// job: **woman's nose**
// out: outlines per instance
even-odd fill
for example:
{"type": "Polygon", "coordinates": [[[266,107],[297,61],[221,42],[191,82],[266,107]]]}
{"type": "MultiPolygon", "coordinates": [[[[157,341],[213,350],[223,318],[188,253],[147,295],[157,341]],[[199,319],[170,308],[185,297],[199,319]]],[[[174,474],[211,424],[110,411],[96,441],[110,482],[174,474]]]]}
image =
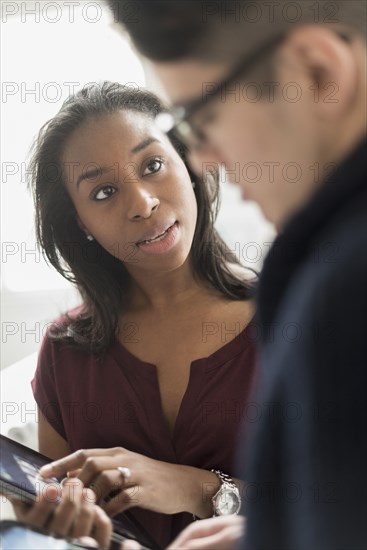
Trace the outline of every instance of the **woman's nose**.
{"type": "Polygon", "coordinates": [[[149,218],[159,207],[160,203],[159,199],[148,190],[144,188],[138,184],[134,183],[131,191],[128,210],[128,218],[131,220],[136,220],[149,218]]]}

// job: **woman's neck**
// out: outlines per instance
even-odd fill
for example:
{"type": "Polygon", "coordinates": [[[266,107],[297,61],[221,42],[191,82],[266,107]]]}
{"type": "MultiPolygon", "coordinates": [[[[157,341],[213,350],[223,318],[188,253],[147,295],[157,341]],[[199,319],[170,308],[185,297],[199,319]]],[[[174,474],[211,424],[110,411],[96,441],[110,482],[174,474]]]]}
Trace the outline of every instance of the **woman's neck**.
{"type": "Polygon", "coordinates": [[[181,267],[172,271],[156,273],[139,271],[137,272],[130,272],[132,284],[129,309],[135,310],[149,310],[158,313],[166,313],[168,309],[173,309],[187,305],[197,298],[198,295],[203,293],[202,285],[196,281],[189,260],[187,260],[181,267]]]}

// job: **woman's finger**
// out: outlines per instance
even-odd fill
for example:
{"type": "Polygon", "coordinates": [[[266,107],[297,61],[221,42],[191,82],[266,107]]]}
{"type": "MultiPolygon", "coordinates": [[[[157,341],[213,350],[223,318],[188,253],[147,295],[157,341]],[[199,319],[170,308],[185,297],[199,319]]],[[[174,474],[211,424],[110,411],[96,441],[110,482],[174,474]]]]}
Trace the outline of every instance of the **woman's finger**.
{"type": "Polygon", "coordinates": [[[126,540],[121,543],[121,550],[141,550],[142,548],[142,547],[137,541],[131,540],[126,540]]]}
{"type": "Polygon", "coordinates": [[[82,468],[79,468],[69,471],[66,473],[67,477],[78,477],[79,473],[80,475],[81,469],[82,468]]]}
{"type": "Polygon", "coordinates": [[[13,508],[18,520],[21,521],[23,517],[25,517],[29,512],[32,506],[30,502],[22,500],[19,498],[7,495],[7,500],[12,504],[13,508]]]}
{"type": "Polygon", "coordinates": [[[112,453],[110,449],[81,449],[67,456],[43,466],[40,468],[39,473],[44,477],[50,477],[54,476],[57,477],[77,469],[82,468],[87,459],[94,456],[104,456],[112,453]]]}
{"type": "Polygon", "coordinates": [[[96,497],[94,493],[91,489],[86,488],[82,491],[81,502],[78,513],[72,525],[71,532],[70,530],[69,535],[73,538],[78,538],[84,536],[88,536],[92,532],[94,517],[94,509],[96,497]]]}
{"type": "Polygon", "coordinates": [[[80,477],[85,485],[89,485],[93,490],[97,497],[97,504],[111,493],[116,493],[116,495],[123,489],[126,487],[132,487],[134,482],[131,480],[131,476],[127,478],[115,467],[110,470],[103,470],[95,477],[93,479],[91,483],[85,482],[82,480],[89,477],[87,474],[80,477]]]}
{"type": "Polygon", "coordinates": [[[86,547],[98,548],[98,544],[96,540],[93,538],[89,536],[83,536],[78,538],[78,544],[82,545],[86,547]]]}
{"type": "Polygon", "coordinates": [[[60,498],[60,489],[54,485],[50,485],[43,487],[42,491],[37,495],[36,499],[33,503],[12,497],[9,499],[13,506],[15,514],[18,520],[26,523],[34,527],[39,528],[46,527],[53,516],[56,506],[60,498]]]}
{"type": "Polygon", "coordinates": [[[132,507],[137,506],[139,501],[138,496],[140,490],[141,492],[141,488],[138,485],[126,488],[119,492],[108,501],[103,507],[104,511],[111,517],[132,507]]]}
{"type": "MultiPolygon", "coordinates": [[[[96,456],[92,457],[89,457],[85,462],[78,476],[84,484],[86,486],[95,485],[99,477],[98,486],[99,490],[104,491],[110,485],[110,489],[108,492],[112,489],[121,487],[125,485],[125,481],[124,477],[118,469],[121,466],[128,466],[122,456],[115,457],[113,456],[96,456]]],[[[131,479],[128,480],[130,483],[131,479]]]]}
{"type": "Polygon", "coordinates": [[[94,508],[94,525],[93,536],[98,543],[99,547],[103,548],[107,548],[109,545],[112,533],[112,523],[110,519],[107,515],[99,506],[95,505],[94,508]]]}
{"type": "Polygon", "coordinates": [[[73,524],[79,513],[81,498],[82,500],[83,484],[76,477],[65,481],[62,488],[62,499],[56,508],[54,513],[48,525],[48,528],[51,532],[61,536],[67,536],[72,529],[73,524]]]}
{"type": "Polygon", "coordinates": [[[46,501],[40,501],[39,503],[35,504],[27,515],[23,519],[23,521],[32,526],[38,528],[48,527],[49,524],[53,517],[55,510],[55,505],[51,505],[46,501]]]}

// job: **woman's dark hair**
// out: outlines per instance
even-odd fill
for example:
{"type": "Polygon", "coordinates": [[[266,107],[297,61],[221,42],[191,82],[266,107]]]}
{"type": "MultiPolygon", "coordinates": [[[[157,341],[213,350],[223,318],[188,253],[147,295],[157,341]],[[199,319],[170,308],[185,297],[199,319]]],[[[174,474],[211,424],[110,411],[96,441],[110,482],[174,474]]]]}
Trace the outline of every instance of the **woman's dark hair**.
{"type": "MultiPolygon", "coordinates": [[[[67,338],[72,345],[89,352],[98,353],[106,350],[116,337],[119,317],[126,303],[130,284],[130,277],[122,261],[110,254],[95,241],[88,241],[84,232],[79,225],[77,213],[66,188],[66,171],[62,161],[64,148],[72,133],[88,120],[123,110],[127,110],[145,114],[152,118],[165,110],[158,98],[148,91],[125,86],[112,82],[105,82],[100,85],[96,84],[88,85],[65,101],[58,114],[43,126],[35,143],[31,165],[31,183],[35,204],[37,238],[49,263],[64,277],[76,285],[83,299],[83,308],[77,316],[67,316],[66,322],[55,328],[52,334],[53,338],[67,338]]],[[[239,264],[234,254],[230,252],[214,228],[218,207],[218,180],[213,177],[202,183],[192,172],[186,162],[186,149],[175,136],[170,136],[171,142],[184,161],[192,180],[196,182],[194,190],[198,207],[198,217],[192,245],[192,258],[194,273],[203,283],[231,298],[241,300],[253,296],[254,287],[235,276],[228,267],[228,262],[239,264]]]]}

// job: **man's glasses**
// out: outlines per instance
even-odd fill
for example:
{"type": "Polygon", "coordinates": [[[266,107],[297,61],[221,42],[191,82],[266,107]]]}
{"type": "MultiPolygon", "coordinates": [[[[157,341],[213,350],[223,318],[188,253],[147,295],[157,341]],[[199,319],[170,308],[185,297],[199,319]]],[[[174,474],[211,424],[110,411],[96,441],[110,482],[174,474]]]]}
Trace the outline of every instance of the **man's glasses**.
{"type": "Polygon", "coordinates": [[[242,60],[224,80],[219,83],[209,92],[197,99],[184,106],[179,106],[175,107],[169,111],[158,114],[155,120],[159,128],[166,133],[172,132],[186,145],[190,148],[197,148],[205,142],[205,136],[195,125],[190,119],[196,113],[210,102],[226,93],[228,87],[251,70],[258,61],[277,47],[283,40],[285,35],[282,34],[272,38],[253,54],[242,60]]]}
{"type": "MultiPolygon", "coordinates": [[[[264,44],[256,52],[242,60],[224,80],[219,83],[208,93],[184,106],[179,106],[175,107],[169,111],[158,114],[155,120],[158,126],[163,132],[168,133],[172,132],[190,149],[195,149],[199,148],[206,142],[206,138],[203,132],[190,120],[194,114],[207,105],[212,101],[225,94],[230,85],[242,78],[266,55],[276,48],[284,39],[286,35],[283,33],[273,38],[264,44]]],[[[336,33],[344,42],[351,43],[351,37],[344,31],[337,30],[336,33]]]]}

